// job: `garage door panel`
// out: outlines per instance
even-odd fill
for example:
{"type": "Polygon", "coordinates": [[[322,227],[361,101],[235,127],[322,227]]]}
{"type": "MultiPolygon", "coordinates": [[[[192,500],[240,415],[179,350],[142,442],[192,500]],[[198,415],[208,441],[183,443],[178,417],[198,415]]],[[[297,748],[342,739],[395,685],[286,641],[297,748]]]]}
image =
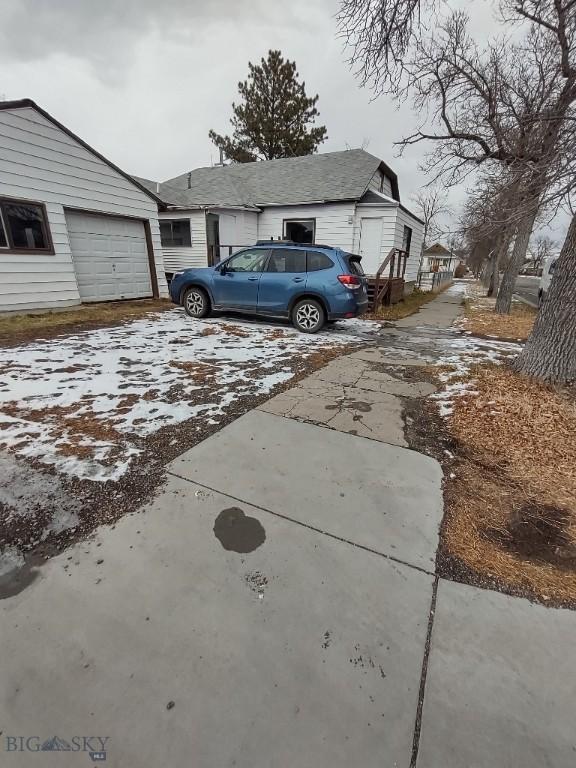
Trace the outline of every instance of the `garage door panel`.
{"type": "Polygon", "coordinates": [[[99,301],[119,299],[148,297],[152,295],[152,288],[144,226],[142,222],[137,221],[77,213],[69,211],[66,216],[70,243],[80,296],[83,301],[99,301]]]}

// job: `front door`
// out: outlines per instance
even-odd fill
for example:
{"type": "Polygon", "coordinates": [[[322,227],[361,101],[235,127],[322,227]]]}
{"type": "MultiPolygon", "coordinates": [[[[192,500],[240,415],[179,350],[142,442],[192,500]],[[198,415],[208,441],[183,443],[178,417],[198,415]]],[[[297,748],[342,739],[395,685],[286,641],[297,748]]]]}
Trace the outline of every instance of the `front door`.
{"type": "Polygon", "coordinates": [[[224,272],[215,271],[213,281],[213,294],[215,303],[220,307],[227,307],[255,311],[257,307],[259,283],[269,253],[269,249],[247,249],[236,254],[226,261],[226,267],[224,272]]]}
{"type": "Polygon", "coordinates": [[[362,217],[361,221],[360,244],[360,254],[362,257],[362,265],[365,273],[369,275],[375,275],[383,259],[381,250],[382,246],[382,234],[383,218],[362,217]]]}
{"type": "Polygon", "coordinates": [[[262,274],[259,286],[258,303],[258,311],[264,313],[287,315],[289,306],[292,298],[303,290],[306,284],[306,254],[304,250],[285,248],[273,248],[265,270],[262,274]]]}

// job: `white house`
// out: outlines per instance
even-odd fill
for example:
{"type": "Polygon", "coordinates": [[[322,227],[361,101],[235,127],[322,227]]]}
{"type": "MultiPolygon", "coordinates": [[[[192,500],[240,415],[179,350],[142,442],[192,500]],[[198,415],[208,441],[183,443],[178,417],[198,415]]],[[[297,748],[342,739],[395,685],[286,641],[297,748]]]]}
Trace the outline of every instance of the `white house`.
{"type": "Polygon", "coordinates": [[[32,309],[65,307],[93,301],[165,296],[167,292],[158,218],[159,199],[146,188],[98,153],[33,102],[27,99],[0,103],[0,311],[24,311],[32,309]]]}
{"type": "Polygon", "coordinates": [[[319,243],[338,247],[362,255],[364,271],[373,276],[392,248],[396,248],[409,253],[404,277],[407,283],[414,283],[417,277],[422,245],[423,223],[401,204],[397,176],[383,161],[361,149],[243,164],[200,168],[160,183],[136,177],[138,181],[159,196],[163,202],[159,212],[164,263],[168,276],[180,269],[214,264],[231,251],[264,239],[289,239],[302,243],[319,243]]]}
{"type": "Polygon", "coordinates": [[[421,272],[453,272],[458,261],[457,256],[439,243],[436,243],[423,251],[421,272]]]}

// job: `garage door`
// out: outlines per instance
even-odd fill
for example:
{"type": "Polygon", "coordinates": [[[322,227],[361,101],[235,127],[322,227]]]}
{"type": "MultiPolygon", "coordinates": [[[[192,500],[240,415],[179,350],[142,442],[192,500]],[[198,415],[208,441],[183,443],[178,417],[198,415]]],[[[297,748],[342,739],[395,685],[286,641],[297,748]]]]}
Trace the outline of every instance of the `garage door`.
{"type": "Polygon", "coordinates": [[[153,296],[144,226],[143,222],[71,212],[65,212],[73,261],[81,300],[85,302],[140,298],[153,296]]]}

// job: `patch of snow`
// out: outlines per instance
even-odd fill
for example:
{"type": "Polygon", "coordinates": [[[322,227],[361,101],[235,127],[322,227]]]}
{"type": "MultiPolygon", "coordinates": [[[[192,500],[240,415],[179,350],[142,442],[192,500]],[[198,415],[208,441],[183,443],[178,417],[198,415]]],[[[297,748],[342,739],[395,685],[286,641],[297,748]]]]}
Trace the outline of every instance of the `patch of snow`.
{"type": "Polygon", "coordinates": [[[178,308],[118,326],[83,332],[71,336],[36,342],[0,351],[0,445],[21,456],[36,459],[68,475],[97,481],[118,480],[142,451],[137,442],[166,426],[173,426],[195,417],[214,425],[227,408],[240,397],[267,393],[293,376],[298,363],[315,353],[345,344],[364,343],[381,328],[379,323],[357,319],[338,322],[315,335],[302,334],[291,327],[224,318],[195,321],[187,317],[182,309],[178,308]]]}

